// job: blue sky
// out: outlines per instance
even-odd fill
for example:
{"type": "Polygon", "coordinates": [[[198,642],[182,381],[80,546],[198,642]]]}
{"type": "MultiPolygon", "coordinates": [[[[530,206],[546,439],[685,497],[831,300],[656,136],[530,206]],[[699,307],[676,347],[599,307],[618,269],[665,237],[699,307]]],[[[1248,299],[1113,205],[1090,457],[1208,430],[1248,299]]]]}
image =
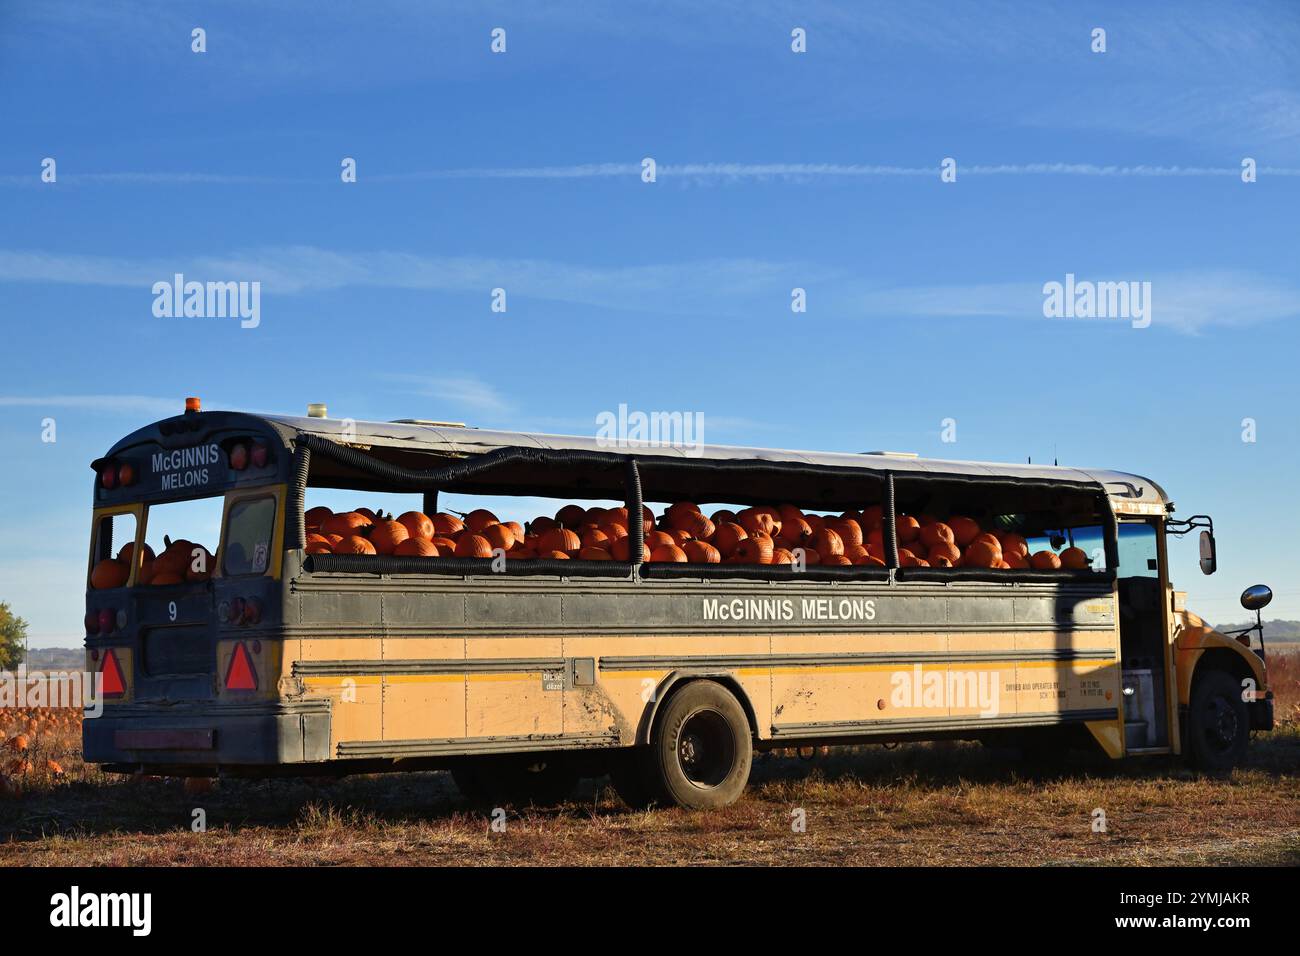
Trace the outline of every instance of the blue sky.
{"type": "Polygon", "coordinates": [[[0,432],[9,466],[0,471],[0,596],[32,623],[33,644],[79,643],[92,459],[123,434],[201,394],[207,406],[297,412],[315,400],[350,418],[443,417],[487,426],[592,434],[598,412],[618,408],[703,411],[708,442],[847,450],[904,449],[942,458],[1048,461],[1131,470],[1160,480],[1185,514],[1210,512],[1220,533],[1220,574],[1197,574],[1192,539],[1175,548],[1175,582],[1211,620],[1240,619],[1235,595],[1258,579],[1279,593],[1270,614],[1300,618],[1293,552],[1300,521],[1290,500],[1297,468],[1297,215],[1300,205],[1300,7],[1292,3],[647,4],[309,3],[19,3],[0,2],[0,302],[8,359],[0,394],[0,432]],[[261,326],[242,330],[234,319],[156,319],[151,285],[179,271],[191,279],[261,281],[261,326]],[[1042,285],[1065,278],[1152,282],[1152,324],[1042,317],[1042,285]],[[660,165],[657,183],[642,183],[638,164],[649,155],[660,165]],[[358,183],[340,182],[342,157],[357,159],[358,183]],[[790,289],[807,289],[808,312],[791,313],[790,289]],[[490,311],[491,288],[507,289],[508,312],[490,311]],[[506,29],[507,53],[489,52],[492,28],[506,29]],[[957,159],[957,182],[939,181],[942,158],[957,159]],[[190,52],[192,28],[207,30],[207,53],[190,52]],[[807,53],[790,51],[792,28],[807,29],[807,53]],[[39,181],[44,157],[57,160],[58,182],[39,181]],[[1257,160],[1258,182],[1241,182],[1242,158],[1257,160]],[[1106,53],[1090,52],[1092,28],[1106,29],[1106,53]],[[57,420],[57,442],[40,441],[45,417],[57,420]],[[941,441],[943,419],[957,420],[957,442],[941,441]],[[1242,419],[1256,420],[1257,441],[1242,442],[1242,419]]]}

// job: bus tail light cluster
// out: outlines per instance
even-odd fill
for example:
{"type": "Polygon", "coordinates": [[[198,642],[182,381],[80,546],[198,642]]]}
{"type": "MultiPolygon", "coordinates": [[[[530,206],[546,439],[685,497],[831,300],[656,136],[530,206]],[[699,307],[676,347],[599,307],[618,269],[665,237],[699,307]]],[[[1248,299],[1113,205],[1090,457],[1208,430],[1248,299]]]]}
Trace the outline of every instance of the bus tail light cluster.
{"type": "Polygon", "coordinates": [[[125,625],[124,614],[114,609],[108,608],[88,611],[85,617],[85,627],[87,635],[108,635],[125,625]]]}
{"type": "Polygon", "coordinates": [[[219,610],[221,615],[229,624],[246,626],[258,624],[261,620],[262,608],[261,602],[255,598],[248,598],[236,597],[224,603],[219,610]]]}
{"type": "Polygon", "coordinates": [[[116,461],[110,460],[101,464],[99,472],[99,483],[105,490],[112,490],[119,487],[128,487],[135,484],[138,477],[135,465],[129,461],[116,461]]]}
{"type": "Polygon", "coordinates": [[[231,469],[237,471],[246,470],[250,465],[254,468],[262,468],[266,466],[270,459],[269,449],[265,442],[257,440],[239,440],[229,447],[228,457],[231,469]]]}

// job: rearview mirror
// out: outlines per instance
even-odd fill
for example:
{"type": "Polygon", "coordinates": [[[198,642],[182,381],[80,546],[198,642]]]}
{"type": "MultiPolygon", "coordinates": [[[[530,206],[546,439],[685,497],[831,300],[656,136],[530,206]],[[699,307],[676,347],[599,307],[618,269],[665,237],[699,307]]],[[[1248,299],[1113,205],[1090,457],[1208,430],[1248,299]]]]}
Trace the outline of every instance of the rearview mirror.
{"type": "Polygon", "coordinates": [[[1200,557],[1200,567],[1203,573],[1207,575],[1213,574],[1217,568],[1217,554],[1215,538],[1212,532],[1208,530],[1202,530],[1199,537],[1200,557]]]}
{"type": "Polygon", "coordinates": [[[1273,595],[1271,590],[1267,585],[1258,584],[1249,587],[1243,591],[1240,600],[1242,606],[1247,610],[1261,610],[1270,603],[1273,595]]]}

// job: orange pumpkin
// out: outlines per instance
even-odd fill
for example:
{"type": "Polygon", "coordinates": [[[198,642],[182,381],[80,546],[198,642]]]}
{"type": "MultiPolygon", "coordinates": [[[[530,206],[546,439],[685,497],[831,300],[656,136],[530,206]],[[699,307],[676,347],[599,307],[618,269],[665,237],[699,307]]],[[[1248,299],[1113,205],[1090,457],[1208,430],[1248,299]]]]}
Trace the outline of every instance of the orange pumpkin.
{"type": "Polygon", "coordinates": [[[686,553],[674,544],[662,544],[652,550],[650,558],[650,562],[686,563],[688,560],[686,553]]]}
{"type": "Polygon", "coordinates": [[[497,523],[485,527],[480,533],[488,542],[492,549],[500,549],[508,552],[515,545],[515,537],[512,529],[503,524],[497,523]]]}
{"type": "Polygon", "coordinates": [[[883,524],[883,508],[879,505],[872,505],[863,509],[861,515],[860,523],[864,530],[868,532],[872,530],[881,528],[883,524]]]}
{"type": "Polygon", "coordinates": [[[773,539],[765,533],[760,532],[740,542],[734,553],[738,563],[767,565],[771,563],[774,551],[773,539]]]}
{"type": "Polygon", "coordinates": [[[439,549],[429,540],[419,537],[408,537],[396,546],[392,554],[396,556],[439,557],[439,549]]]}
{"type": "Polygon", "coordinates": [[[1011,532],[995,532],[996,536],[1001,544],[1004,556],[1014,552],[1022,556],[1028,556],[1029,552],[1028,542],[1022,535],[1011,532]]]}
{"type": "Polygon", "coordinates": [[[737,523],[737,516],[735,512],[728,509],[720,509],[710,516],[715,526],[719,526],[724,523],[737,523]]]}
{"type": "Polygon", "coordinates": [[[555,550],[544,552],[539,555],[541,558],[552,559],[561,559],[566,560],[570,557],[566,552],[555,550]]]}
{"type": "Polygon", "coordinates": [[[456,541],[451,538],[439,536],[435,536],[430,542],[438,549],[440,554],[452,554],[456,546],[456,541]]]}
{"type": "Polygon", "coordinates": [[[989,568],[995,568],[1001,561],[1000,545],[977,538],[963,551],[962,565],[966,567],[989,568]]]}
{"type": "Polygon", "coordinates": [[[717,526],[712,542],[724,558],[733,556],[742,542],[748,538],[748,532],[738,523],[726,521],[717,526]]]}
{"type": "Polygon", "coordinates": [[[382,555],[391,555],[401,543],[409,539],[410,535],[405,525],[395,520],[387,519],[381,519],[373,525],[369,535],[369,540],[376,553],[382,555]]]}
{"type": "Polygon", "coordinates": [[[1061,552],[1060,557],[1060,564],[1062,568],[1071,569],[1086,569],[1090,567],[1090,562],[1087,554],[1084,550],[1077,547],[1070,547],[1061,552]]]}
{"type": "MultiPolygon", "coordinates": [[[[631,540],[629,536],[616,539],[612,543],[610,549],[612,557],[617,561],[624,562],[629,562],[631,553],[631,540]]],[[[643,552],[641,560],[644,561],[649,559],[650,549],[643,545],[643,552]]]]}
{"type": "Polygon", "coordinates": [[[586,510],[577,504],[569,504],[560,508],[555,515],[555,521],[560,525],[566,528],[576,528],[585,521],[586,510]]]}
{"type": "Polygon", "coordinates": [[[821,564],[827,566],[851,566],[852,563],[850,559],[841,554],[833,554],[823,557],[821,564]]]}
{"type": "Polygon", "coordinates": [[[932,566],[940,566],[947,567],[956,566],[961,559],[961,551],[954,543],[949,542],[935,545],[929,549],[926,558],[932,566]]]}
{"type": "Polygon", "coordinates": [[[171,571],[164,571],[160,573],[154,573],[150,581],[150,585],[155,587],[176,585],[184,583],[185,579],[180,573],[171,571]]]}
{"type": "Polygon", "coordinates": [[[422,512],[414,511],[407,511],[396,520],[406,528],[409,538],[415,538],[427,540],[431,540],[434,535],[434,525],[432,520],[422,512]]]}
{"type": "Polygon", "coordinates": [[[356,554],[373,555],[377,553],[375,548],[370,541],[359,535],[349,535],[342,538],[333,548],[335,554],[356,554]]]}
{"type": "Polygon", "coordinates": [[[437,513],[432,519],[435,530],[435,536],[453,538],[464,529],[464,524],[457,516],[447,513],[437,513]]]}
{"type": "Polygon", "coordinates": [[[304,521],[306,529],[310,531],[319,529],[326,519],[332,516],[333,512],[330,508],[322,506],[318,506],[307,510],[304,515],[304,521]]]}
{"type": "Polygon", "coordinates": [[[857,521],[850,518],[840,518],[827,522],[826,528],[834,531],[841,539],[845,548],[844,552],[847,556],[849,547],[863,546],[864,538],[861,526],[857,521]]]}
{"type": "Polygon", "coordinates": [[[698,540],[690,540],[682,546],[689,562],[694,563],[720,563],[721,555],[717,548],[706,542],[698,540]]]}
{"type": "Polygon", "coordinates": [[[310,554],[326,554],[333,553],[333,548],[327,543],[309,543],[305,549],[305,553],[310,554]]]}
{"type": "Polygon", "coordinates": [[[91,573],[90,580],[92,589],[104,589],[120,587],[125,585],[129,576],[129,565],[123,561],[109,558],[97,562],[91,573]]]}
{"type": "Polygon", "coordinates": [[[487,538],[479,534],[467,533],[459,538],[455,546],[454,555],[458,557],[469,558],[491,558],[493,554],[492,546],[487,538]]]}
{"type": "MultiPolygon", "coordinates": [[[[134,542],[127,542],[120,550],[116,558],[130,566],[135,552],[135,547],[134,542]]],[[[143,548],[144,561],[153,561],[156,556],[152,548],[145,544],[143,548]]]]}
{"type": "Polygon", "coordinates": [[[896,536],[900,544],[906,545],[918,539],[920,534],[920,525],[915,517],[908,515],[898,515],[895,520],[896,536]]]}
{"type": "Polygon", "coordinates": [[[670,526],[671,530],[682,532],[688,535],[688,539],[698,539],[703,540],[711,538],[716,530],[714,522],[698,511],[688,511],[682,510],[672,517],[670,526]]]}
{"type": "Polygon", "coordinates": [[[941,545],[952,545],[955,541],[955,535],[952,528],[948,524],[937,521],[921,527],[920,540],[926,549],[933,549],[941,545]]]}
{"type": "Polygon", "coordinates": [[[538,547],[540,552],[562,551],[568,554],[576,554],[582,546],[580,538],[575,532],[564,527],[556,527],[542,535],[539,540],[538,547]]]}
{"type": "Polygon", "coordinates": [[[465,516],[464,523],[471,533],[479,534],[488,526],[499,523],[497,516],[492,512],[486,509],[474,509],[465,516]]]}
{"type": "Polygon", "coordinates": [[[780,519],[769,509],[752,507],[742,510],[737,517],[737,521],[750,537],[761,532],[773,537],[779,533],[781,526],[780,519]]]}
{"type": "Polygon", "coordinates": [[[979,524],[972,519],[962,516],[951,516],[946,522],[953,531],[956,544],[963,549],[969,545],[981,532],[979,524]]]}
{"type": "Polygon", "coordinates": [[[376,513],[368,508],[362,507],[354,510],[358,513],[369,519],[372,523],[377,517],[376,513]]]}
{"type": "Polygon", "coordinates": [[[785,548],[774,548],[771,564],[776,565],[792,565],[793,561],[793,555],[791,551],[785,548]]]}
{"type": "Polygon", "coordinates": [[[1007,565],[1009,569],[1026,569],[1030,567],[1029,561],[1025,556],[1016,551],[1004,552],[1003,560],[1007,565]]]}
{"type": "Polygon", "coordinates": [[[373,517],[369,517],[359,511],[353,511],[340,514],[334,514],[324,520],[320,527],[321,534],[338,534],[345,537],[360,534],[363,529],[373,525],[373,517]]]}
{"type": "Polygon", "coordinates": [[[778,540],[785,546],[790,548],[803,547],[808,544],[813,535],[812,526],[800,515],[789,514],[782,517],[781,532],[778,540]]]}
{"type": "Polygon", "coordinates": [[[593,546],[583,546],[579,552],[578,557],[583,560],[609,561],[613,559],[610,552],[604,548],[593,546]]]}
{"type": "Polygon", "coordinates": [[[811,542],[812,547],[824,558],[834,555],[845,555],[845,549],[843,540],[837,531],[828,525],[813,535],[811,542]]]}

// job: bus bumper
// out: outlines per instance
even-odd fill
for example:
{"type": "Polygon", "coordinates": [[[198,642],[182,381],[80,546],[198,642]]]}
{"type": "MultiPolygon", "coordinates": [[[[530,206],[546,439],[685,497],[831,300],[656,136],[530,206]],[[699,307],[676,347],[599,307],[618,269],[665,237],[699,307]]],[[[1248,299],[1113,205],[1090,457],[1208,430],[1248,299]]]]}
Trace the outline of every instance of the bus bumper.
{"type": "Polygon", "coordinates": [[[83,745],[85,762],[147,766],[257,766],[317,762],[329,760],[330,722],[329,700],[235,704],[198,703],[105,705],[103,715],[86,719],[83,724],[83,745]]]}

